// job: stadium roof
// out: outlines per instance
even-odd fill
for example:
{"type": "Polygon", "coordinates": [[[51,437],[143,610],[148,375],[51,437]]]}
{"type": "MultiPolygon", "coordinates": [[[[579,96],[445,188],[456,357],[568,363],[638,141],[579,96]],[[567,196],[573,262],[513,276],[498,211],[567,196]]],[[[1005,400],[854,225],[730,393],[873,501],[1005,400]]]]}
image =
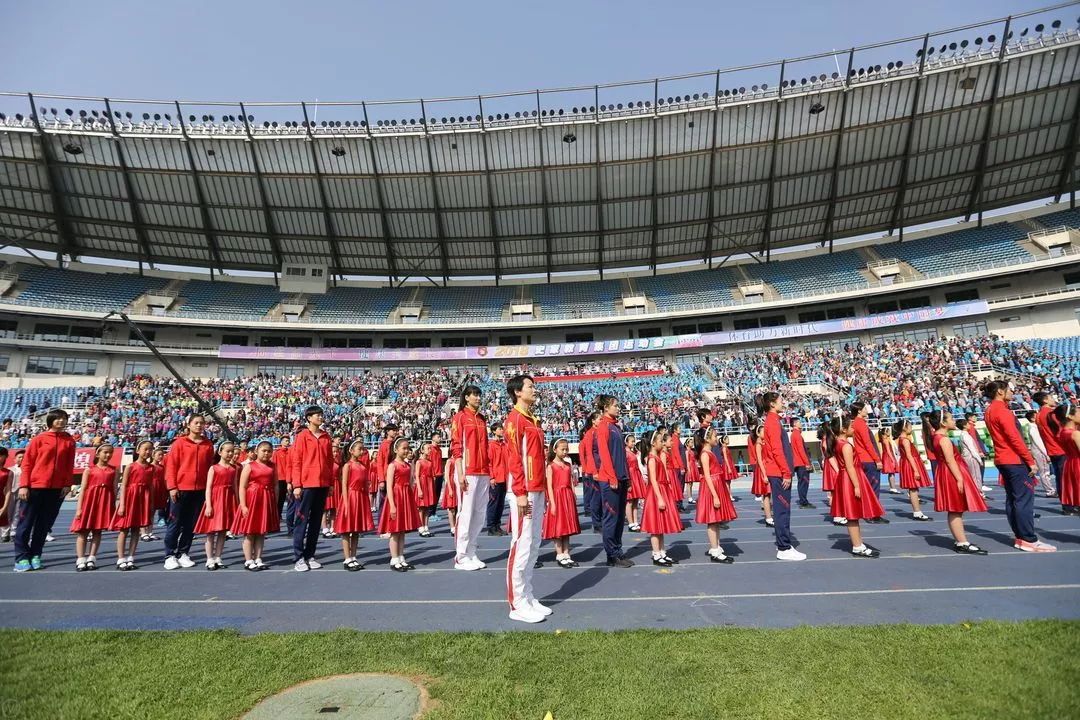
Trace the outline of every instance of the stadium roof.
{"type": "Polygon", "coordinates": [[[324,262],[339,275],[406,277],[500,276],[714,261],[736,254],[821,242],[949,218],[1074,191],[1080,122],[1080,36],[1068,5],[1005,19],[844,51],[750,67],[641,82],[468,98],[358,103],[213,103],[102,99],[6,93],[0,99],[8,110],[0,121],[0,234],[6,243],[67,255],[246,270],[280,271],[283,262],[324,262]]]}

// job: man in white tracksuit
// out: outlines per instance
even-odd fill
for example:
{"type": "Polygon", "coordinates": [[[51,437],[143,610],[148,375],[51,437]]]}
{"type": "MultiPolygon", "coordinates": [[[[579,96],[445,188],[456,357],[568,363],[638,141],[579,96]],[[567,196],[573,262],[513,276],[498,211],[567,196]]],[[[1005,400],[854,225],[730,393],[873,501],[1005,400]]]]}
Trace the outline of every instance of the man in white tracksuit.
{"type": "Polygon", "coordinates": [[[460,493],[456,524],[454,568],[467,571],[478,570],[487,566],[476,557],[477,538],[485,523],[490,481],[487,424],[484,418],[478,411],[481,400],[481,390],[473,384],[464,388],[461,395],[459,412],[455,414],[452,424],[450,458],[456,467],[460,493]]]}

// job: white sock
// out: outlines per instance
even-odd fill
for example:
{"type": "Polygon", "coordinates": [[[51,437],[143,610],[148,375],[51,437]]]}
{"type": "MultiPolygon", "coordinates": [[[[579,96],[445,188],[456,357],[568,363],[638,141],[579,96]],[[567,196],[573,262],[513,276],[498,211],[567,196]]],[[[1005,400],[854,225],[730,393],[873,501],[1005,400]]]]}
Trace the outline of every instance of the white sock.
{"type": "Polygon", "coordinates": [[[710,548],[709,553],[711,555],[719,557],[724,555],[723,550],[718,547],[714,548],[710,548]]]}
{"type": "Polygon", "coordinates": [[[86,559],[85,558],[80,556],[81,557],[77,557],[77,564],[81,563],[85,563],[86,559]]]}
{"type": "Polygon", "coordinates": [[[855,546],[851,549],[855,552],[860,552],[865,550],[866,548],[864,544],[859,544],[861,545],[855,546]]]}
{"type": "Polygon", "coordinates": [[[662,551],[658,552],[654,552],[656,551],[652,552],[652,557],[654,560],[658,560],[665,556],[665,552],[662,551]]]}
{"type": "Polygon", "coordinates": [[[91,555],[87,557],[87,562],[94,562],[96,565],[96,556],[92,555],[91,555]]]}

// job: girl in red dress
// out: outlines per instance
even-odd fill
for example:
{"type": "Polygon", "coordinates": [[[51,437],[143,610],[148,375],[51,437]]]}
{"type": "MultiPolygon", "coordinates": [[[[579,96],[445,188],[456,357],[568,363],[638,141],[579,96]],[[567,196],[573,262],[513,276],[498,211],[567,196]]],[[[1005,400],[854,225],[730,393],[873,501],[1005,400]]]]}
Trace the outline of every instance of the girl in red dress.
{"type": "Polygon", "coordinates": [[[627,493],[626,516],[627,529],[631,532],[637,532],[641,531],[639,506],[641,501],[646,497],[647,489],[637,449],[637,437],[629,434],[625,438],[626,454],[630,486],[627,493]]]}
{"type": "Polygon", "coordinates": [[[407,439],[399,437],[395,441],[393,448],[395,459],[387,466],[386,483],[386,499],[380,515],[378,529],[380,534],[390,534],[389,541],[391,560],[391,568],[395,571],[404,572],[414,568],[404,560],[404,535],[420,527],[420,518],[416,503],[416,495],[411,483],[412,471],[407,461],[410,448],[407,439]]]}
{"type": "Polygon", "coordinates": [[[670,477],[664,457],[664,453],[670,446],[671,441],[666,429],[662,427],[653,432],[649,440],[650,451],[647,461],[647,479],[649,488],[641,525],[643,531],[649,534],[652,551],[652,560],[654,565],[668,567],[678,563],[667,555],[664,545],[664,535],[682,532],[683,527],[676,505],[672,499],[671,487],[674,483],[670,477]]]}
{"type": "Polygon", "coordinates": [[[764,471],[764,463],[761,448],[761,444],[764,434],[764,424],[755,421],[751,424],[748,439],[748,457],[751,464],[752,480],[751,492],[756,497],[760,499],[766,526],[774,528],[774,522],[772,514],[771,495],[771,488],[764,471]]]}
{"type": "Polygon", "coordinates": [[[711,427],[702,427],[697,432],[695,438],[695,447],[700,448],[700,461],[702,469],[702,479],[700,486],[695,518],[696,522],[707,525],[707,535],[710,547],[707,554],[711,562],[730,563],[735,560],[725,554],[719,544],[719,533],[722,525],[736,519],[737,515],[723,480],[723,474],[714,452],[719,442],[715,429],[711,427]]]}
{"type": "Polygon", "coordinates": [[[321,533],[323,537],[330,538],[337,537],[334,528],[334,521],[336,510],[340,503],[340,483],[342,460],[342,444],[340,439],[335,438],[332,442],[333,474],[334,481],[327,495],[325,507],[323,515],[321,533]]]}
{"type": "Polygon", "coordinates": [[[335,520],[335,531],[341,536],[344,558],[343,563],[346,570],[356,571],[364,568],[357,558],[359,535],[373,530],[375,526],[372,515],[368,490],[371,486],[370,475],[374,470],[369,464],[369,457],[360,440],[352,443],[349,448],[349,460],[345,463],[338,481],[341,486],[341,506],[335,520]]]}
{"type": "Polygon", "coordinates": [[[575,490],[577,484],[570,464],[566,459],[569,452],[568,442],[564,439],[557,439],[549,449],[546,473],[547,505],[542,528],[542,539],[553,539],[556,551],[556,561],[559,566],[565,568],[577,567],[578,563],[572,560],[570,553],[570,537],[580,533],[580,528],[575,490]]]}
{"type": "Polygon", "coordinates": [[[448,512],[448,521],[452,534],[456,536],[456,521],[458,505],[458,499],[457,484],[455,476],[457,463],[450,462],[445,465],[445,472],[442,496],[440,501],[441,505],[448,512]]]}
{"type": "Polygon", "coordinates": [[[274,447],[269,441],[260,441],[253,452],[254,459],[241,468],[239,483],[239,507],[234,517],[231,528],[234,535],[244,535],[243,546],[245,561],[245,570],[260,571],[266,567],[261,558],[266,534],[278,532],[280,528],[280,517],[277,510],[278,472],[272,461],[274,447]]]}
{"type": "Polygon", "coordinates": [[[1066,460],[1062,470],[1060,500],[1065,515],[1077,515],[1075,508],[1080,507],[1080,406],[1061,403],[1054,410],[1047,422],[1054,433],[1059,445],[1065,450],[1066,460]]]}
{"type": "Polygon", "coordinates": [[[982,497],[980,484],[974,480],[966,464],[959,459],[958,452],[949,437],[949,432],[956,429],[956,422],[951,413],[936,411],[928,415],[928,423],[933,429],[932,444],[938,462],[934,475],[935,499],[935,511],[946,512],[950,531],[954,539],[954,551],[962,554],[987,555],[987,551],[969,542],[966,537],[963,520],[963,512],[987,512],[987,507],[982,497]]]}
{"type": "Polygon", "coordinates": [[[164,464],[165,452],[164,448],[154,448],[151,457],[151,466],[153,474],[151,493],[151,505],[153,511],[151,521],[146,527],[142,528],[141,540],[150,541],[159,539],[153,532],[154,516],[158,525],[163,525],[167,516],[167,509],[169,497],[165,479],[165,469],[164,464]]]}
{"type": "Polygon", "coordinates": [[[238,507],[237,468],[233,463],[237,451],[234,443],[226,441],[220,444],[218,448],[219,462],[209,468],[203,509],[194,528],[194,534],[206,534],[206,568],[211,571],[225,568],[221,558],[226,538],[226,533],[232,525],[234,515],[238,507]]]}
{"type": "Polygon", "coordinates": [[[925,412],[920,414],[922,429],[922,436],[924,451],[929,462],[931,474],[936,475],[938,462],[939,460],[935,453],[933,445],[933,438],[934,430],[931,425],[929,419],[931,413],[925,412]]]}
{"type": "Polygon", "coordinates": [[[897,451],[897,446],[890,428],[886,426],[879,429],[878,434],[878,441],[882,464],[881,473],[887,476],[889,494],[900,494],[901,490],[897,489],[894,482],[894,476],[899,473],[899,465],[897,451]]]}
{"type": "Polygon", "coordinates": [[[832,419],[828,440],[841,470],[836,480],[836,488],[832,496],[832,516],[847,518],[847,528],[852,547],[851,554],[862,558],[877,558],[880,551],[863,544],[859,520],[881,517],[885,514],[861,465],[855,462],[854,448],[850,441],[854,434],[852,429],[850,416],[846,415],[832,419]]]}
{"type": "Polygon", "coordinates": [[[434,464],[429,457],[431,445],[431,441],[426,441],[421,444],[417,462],[415,463],[416,473],[417,502],[421,521],[421,525],[418,532],[420,536],[425,538],[433,536],[428,527],[428,520],[431,508],[435,505],[435,493],[434,464]]]}
{"type": "Polygon", "coordinates": [[[693,485],[701,482],[701,470],[697,459],[700,446],[696,442],[694,436],[690,436],[683,445],[683,449],[685,453],[684,464],[685,469],[684,488],[684,494],[683,501],[689,504],[694,504],[693,485]]]}
{"type": "Polygon", "coordinates": [[[122,473],[118,504],[110,526],[112,530],[118,531],[117,542],[117,569],[124,571],[136,569],[134,555],[140,538],[139,529],[149,526],[153,515],[152,500],[155,470],[151,460],[153,445],[150,441],[141,441],[136,448],[134,462],[126,467],[122,473]]]}
{"type": "Polygon", "coordinates": [[[69,530],[77,535],[76,546],[77,559],[76,571],[96,570],[96,553],[100,547],[102,531],[110,529],[115,504],[117,471],[110,463],[114,450],[112,445],[105,443],[96,448],[94,465],[83,471],[74,518],[69,530]],[[88,538],[90,542],[88,554],[87,549],[88,538]]]}
{"type": "Polygon", "coordinates": [[[898,441],[900,457],[899,472],[901,489],[907,490],[913,513],[913,518],[918,521],[928,521],[932,519],[921,511],[921,500],[919,496],[919,488],[931,486],[924,463],[914,442],[913,426],[907,419],[897,422],[892,429],[898,441]]]}
{"type": "Polygon", "coordinates": [[[724,463],[723,470],[723,476],[730,499],[734,503],[736,499],[731,491],[731,482],[739,477],[739,473],[734,461],[730,448],[730,437],[725,433],[721,438],[721,444],[724,463]]]}
{"type": "MultiPolygon", "coordinates": [[[[832,494],[835,490],[835,483],[839,468],[832,451],[830,444],[831,431],[828,422],[820,424],[816,432],[822,456],[822,488],[826,497],[826,505],[831,507],[832,499],[832,494]]],[[[846,519],[833,517],[832,521],[834,525],[846,525],[846,519]]]]}

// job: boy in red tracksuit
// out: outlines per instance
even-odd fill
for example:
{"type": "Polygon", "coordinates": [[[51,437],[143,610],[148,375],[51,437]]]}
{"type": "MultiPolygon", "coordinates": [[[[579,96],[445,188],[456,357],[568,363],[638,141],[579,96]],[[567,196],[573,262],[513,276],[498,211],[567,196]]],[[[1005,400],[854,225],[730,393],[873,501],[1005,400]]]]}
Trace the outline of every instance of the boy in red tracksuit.
{"type": "Polygon", "coordinates": [[[389,465],[393,460],[393,446],[400,433],[400,429],[398,425],[391,423],[384,426],[384,437],[376,453],[374,464],[374,469],[378,490],[376,505],[372,512],[379,512],[385,499],[386,472],[389,465]]]}
{"type": "Polygon", "coordinates": [[[445,478],[445,474],[444,461],[441,442],[442,440],[440,433],[434,433],[431,440],[431,447],[429,451],[429,460],[431,461],[434,474],[435,492],[435,502],[432,508],[430,518],[431,522],[437,520],[438,500],[442,495],[442,491],[445,478]]]}
{"type": "Polygon", "coordinates": [[[321,407],[311,406],[305,410],[306,427],[298,433],[289,455],[294,499],[296,503],[293,543],[295,565],[294,570],[298,572],[322,568],[321,564],[314,558],[327,497],[335,479],[334,469],[333,442],[329,434],[322,430],[324,415],[321,407]]]}
{"type": "Polygon", "coordinates": [[[468,570],[479,570],[487,566],[476,557],[477,540],[485,518],[490,482],[487,424],[483,416],[478,412],[482,397],[480,389],[473,385],[467,385],[462,391],[459,408],[452,421],[450,459],[455,465],[455,477],[459,479],[459,504],[455,537],[456,552],[454,562],[455,569],[468,570]]]}
{"type": "Polygon", "coordinates": [[[767,392],[758,399],[758,409],[763,418],[763,435],[758,445],[761,452],[763,466],[762,470],[768,480],[773,504],[773,512],[777,551],[776,557],[781,560],[798,561],[804,560],[807,556],[793,547],[790,531],[790,511],[792,470],[788,460],[790,450],[787,446],[789,439],[782,426],[778,413],[780,405],[780,395],[775,392],[767,392]]]}
{"type": "Polygon", "coordinates": [[[507,488],[507,466],[505,434],[501,424],[492,425],[491,431],[494,437],[489,440],[488,446],[491,483],[489,493],[486,522],[487,534],[491,536],[501,536],[506,534],[502,527],[502,517],[504,513],[507,488]]]}
{"type": "Polygon", "coordinates": [[[58,514],[67,490],[72,484],[75,456],[75,441],[66,431],[68,416],[65,411],[54,407],[46,416],[46,430],[33,438],[25,451],[19,481],[18,496],[20,507],[15,535],[15,572],[22,572],[41,569],[42,565],[41,556],[46,539],[58,514]]]}
{"type": "Polygon", "coordinates": [[[802,434],[801,420],[797,418],[792,421],[792,429],[790,435],[790,442],[792,449],[794,466],[794,470],[798,480],[797,486],[799,507],[805,509],[812,509],[816,506],[809,502],[807,495],[809,486],[810,471],[811,463],[802,434]]]}
{"type": "Polygon", "coordinates": [[[192,567],[194,563],[189,556],[195,525],[204,502],[209,469],[216,463],[213,443],[204,435],[205,417],[197,413],[188,418],[187,427],[188,434],[180,437],[174,441],[165,459],[165,480],[170,499],[166,532],[164,538],[166,556],[164,566],[167,570],[192,567]]]}
{"type": "Polygon", "coordinates": [[[542,536],[542,523],[545,512],[546,454],[546,440],[538,418],[531,413],[536,399],[533,377],[518,374],[507,382],[507,392],[515,406],[506,419],[508,481],[512,497],[511,508],[511,544],[507,567],[507,597],[510,607],[509,619],[529,623],[542,622],[552,611],[535,600],[532,584],[532,576],[542,536]]]}

